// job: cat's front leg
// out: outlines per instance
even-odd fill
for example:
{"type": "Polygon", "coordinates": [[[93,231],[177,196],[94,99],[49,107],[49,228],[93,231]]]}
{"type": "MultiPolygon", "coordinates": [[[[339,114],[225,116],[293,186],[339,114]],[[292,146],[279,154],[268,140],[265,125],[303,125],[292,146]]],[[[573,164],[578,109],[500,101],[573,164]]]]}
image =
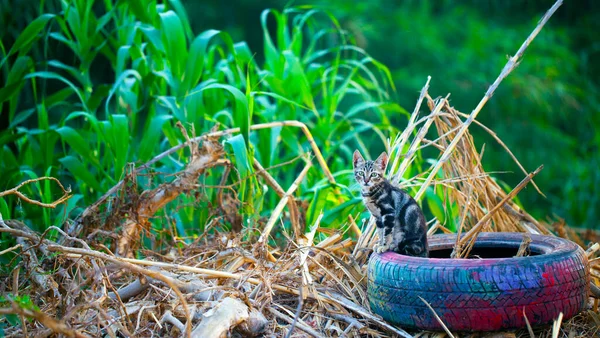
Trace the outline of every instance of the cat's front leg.
{"type": "Polygon", "coordinates": [[[393,215],[383,215],[377,222],[377,227],[379,239],[379,243],[374,246],[374,252],[379,253],[383,253],[389,251],[391,246],[392,240],[393,215]]]}
{"type": "Polygon", "coordinates": [[[382,253],[386,251],[390,247],[386,248],[385,243],[384,226],[383,222],[381,218],[376,219],[376,228],[378,239],[377,243],[375,243],[373,247],[373,251],[376,253],[382,253]]]}

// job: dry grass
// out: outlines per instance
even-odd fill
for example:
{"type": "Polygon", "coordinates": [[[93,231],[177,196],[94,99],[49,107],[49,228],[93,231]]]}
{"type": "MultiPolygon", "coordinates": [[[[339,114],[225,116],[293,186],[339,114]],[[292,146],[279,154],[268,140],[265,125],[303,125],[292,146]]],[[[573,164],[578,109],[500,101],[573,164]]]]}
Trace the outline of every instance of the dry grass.
{"type": "MultiPolygon", "coordinates": [[[[14,295],[7,298],[0,314],[13,314],[21,324],[7,327],[3,331],[7,337],[64,335],[74,337],[97,336],[201,336],[226,334],[232,328],[233,334],[244,335],[260,332],[266,336],[289,337],[409,337],[413,335],[386,323],[370,312],[366,292],[366,263],[375,238],[372,219],[362,230],[358,225],[361,221],[348,216],[348,228],[356,235],[356,239],[319,227],[321,218],[304,228],[297,225],[302,216],[293,194],[312,163],[307,159],[306,168],[286,192],[259,163],[253,163],[260,178],[279,193],[281,201],[275,213],[258,229],[243,229],[241,233],[229,233],[209,223],[205,234],[190,243],[174,238],[174,245],[165,252],[141,251],[143,259],[125,258],[113,254],[103,241],[95,241],[94,235],[102,231],[84,226],[87,218],[99,219],[98,206],[113,194],[124,194],[136,201],[148,191],[132,197],[123,181],[87,210],[66,233],[55,227],[50,228],[61,235],[56,243],[34,232],[18,221],[0,221],[0,232],[17,238],[17,245],[0,253],[19,252],[21,259],[11,276],[0,283],[0,293],[14,295]],[[291,234],[276,228],[286,206],[294,225],[291,234]],[[286,235],[285,245],[273,246],[270,237],[276,229],[286,235]],[[15,296],[29,294],[31,303],[15,296]]],[[[433,100],[428,93],[428,79],[405,131],[390,144],[394,160],[391,165],[392,180],[402,186],[419,186],[416,198],[420,200],[428,187],[442,190],[446,205],[460,206],[458,233],[464,234],[455,247],[456,257],[465,257],[479,231],[510,231],[550,234],[550,229],[583,245],[590,240],[598,241],[593,233],[582,236],[559,222],[550,225],[535,219],[515,204],[512,197],[526,184],[531,182],[536,171],[529,174],[522,168],[526,178],[514,191],[506,192],[490,177],[481,164],[483,152],[476,149],[468,129],[499,83],[517,64],[524,50],[522,45],[472,115],[462,114],[449,105],[447,98],[433,100]],[[403,177],[419,150],[425,147],[437,149],[440,154],[438,161],[424,173],[408,178],[403,177]],[[425,99],[431,113],[419,118],[421,104],[425,99]],[[430,140],[426,138],[433,126],[436,138],[430,140]]],[[[504,337],[591,337],[599,334],[600,318],[597,299],[590,301],[589,309],[574,318],[551,327],[505,333],[504,337]]],[[[228,164],[221,151],[214,153],[195,142],[227,136],[240,130],[228,130],[201,136],[158,156],[154,161],[184,147],[190,146],[192,154],[214,155],[213,163],[228,164]]],[[[318,163],[330,181],[335,182],[306,126],[294,120],[251,127],[260,128],[288,125],[299,127],[308,138],[318,163]]],[[[588,251],[593,279],[597,285],[600,281],[600,260],[595,246],[588,251]]],[[[140,237],[131,236],[120,236],[121,251],[126,252],[139,243],[140,237]]],[[[134,224],[139,222],[140,205],[132,205],[132,210],[123,210],[134,224]]],[[[450,231],[437,220],[432,220],[429,233],[450,231]]],[[[194,171],[192,158],[185,175],[201,174],[207,165],[201,165],[194,171]]],[[[411,332],[418,337],[444,337],[447,333],[411,332]]],[[[236,214],[236,204],[222,202],[221,210],[236,214]]],[[[166,191],[173,187],[166,184],[153,191],[152,198],[166,191]]],[[[162,206],[168,201],[158,197],[151,206],[162,206]]],[[[477,337],[486,335],[453,333],[455,337],[477,337]]],[[[142,223],[159,209],[154,208],[143,216],[142,223]]],[[[504,145],[491,130],[482,125],[499,143],[504,145]]]]}

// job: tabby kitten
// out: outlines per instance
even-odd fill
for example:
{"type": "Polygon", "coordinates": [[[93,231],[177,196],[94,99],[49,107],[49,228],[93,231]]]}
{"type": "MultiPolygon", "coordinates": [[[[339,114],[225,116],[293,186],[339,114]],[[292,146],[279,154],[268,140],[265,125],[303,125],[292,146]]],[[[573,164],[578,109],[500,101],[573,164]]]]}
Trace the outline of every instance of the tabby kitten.
{"type": "Polygon", "coordinates": [[[364,203],[376,220],[379,243],[374,246],[374,252],[379,253],[393,251],[403,255],[423,257],[428,257],[427,232],[426,221],[421,209],[413,198],[406,192],[392,185],[384,176],[385,171],[388,161],[388,155],[384,152],[374,161],[365,161],[357,149],[353,156],[353,163],[355,178],[360,185],[364,203]]]}

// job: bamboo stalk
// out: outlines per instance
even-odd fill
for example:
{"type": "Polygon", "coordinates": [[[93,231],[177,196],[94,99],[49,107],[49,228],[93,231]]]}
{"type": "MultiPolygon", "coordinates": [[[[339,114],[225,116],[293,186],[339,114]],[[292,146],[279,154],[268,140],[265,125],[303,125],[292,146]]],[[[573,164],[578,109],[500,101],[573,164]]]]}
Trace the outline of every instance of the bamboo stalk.
{"type": "Polygon", "coordinates": [[[254,166],[257,171],[257,174],[263,178],[267,184],[269,186],[274,189],[274,190],[280,198],[284,196],[285,192],[281,186],[279,184],[264,168],[254,157],[253,164],[254,166]]]}
{"type": "Polygon", "coordinates": [[[332,245],[338,242],[342,237],[339,233],[336,233],[328,237],[324,240],[318,243],[316,246],[317,247],[325,249],[331,245],[332,245]]]}

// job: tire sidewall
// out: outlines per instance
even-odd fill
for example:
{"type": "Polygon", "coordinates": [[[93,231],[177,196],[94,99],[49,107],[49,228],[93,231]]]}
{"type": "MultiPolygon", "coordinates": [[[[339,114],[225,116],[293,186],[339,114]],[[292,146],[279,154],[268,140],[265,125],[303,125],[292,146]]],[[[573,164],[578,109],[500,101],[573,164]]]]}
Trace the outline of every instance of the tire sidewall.
{"type": "MultiPolygon", "coordinates": [[[[524,257],[477,259],[424,258],[404,256],[391,252],[370,255],[368,271],[368,295],[372,310],[388,321],[404,327],[439,330],[443,329],[423,300],[430,304],[443,321],[451,330],[464,331],[487,331],[517,328],[525,326],[523,311],[532,325],[546,324],[553,321],[562,311],[566,319],[581,311],[586,304],[589,285],[589,266],[584,251],[573,242],[552,236],[531,235],[530,246],[541,254],[524,257]]],[[[523,237],[523,233],[483,233],[478,236],[476,245],[503,247],[518,247],[523,237]]],[[[451,248],[456,241],[456,235],[438,235],[430,238],[430,251],[451,248]]]]}

